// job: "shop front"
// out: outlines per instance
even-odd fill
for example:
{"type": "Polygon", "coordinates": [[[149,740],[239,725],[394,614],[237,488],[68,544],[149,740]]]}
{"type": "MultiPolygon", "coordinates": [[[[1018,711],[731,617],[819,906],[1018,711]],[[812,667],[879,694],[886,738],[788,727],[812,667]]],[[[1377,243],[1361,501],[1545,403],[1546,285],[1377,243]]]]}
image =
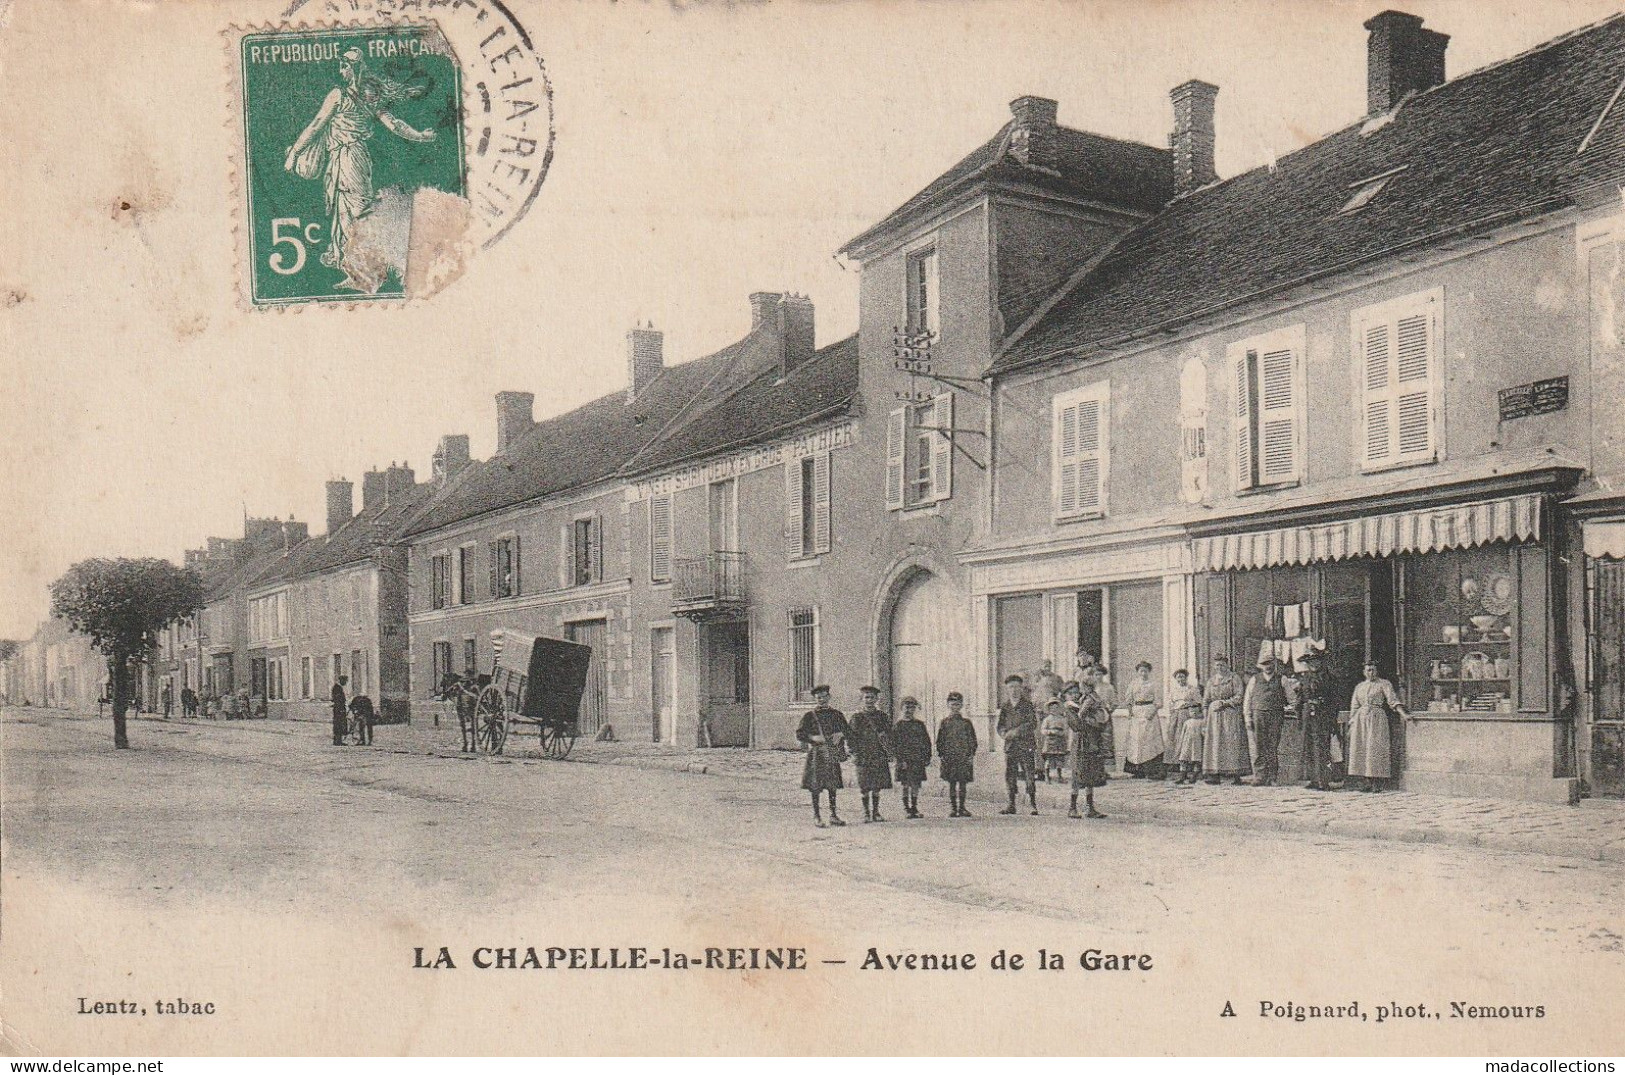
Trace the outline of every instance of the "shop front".
{"type": "Polygon", "coordinates": [[[1580,745],[1582,775],[1591,794],[1612,797],[1625,796],[1625,497],[1581,497],[1567,506],[1579,523],[1583,551],[1584,621],[1588,642],[1585,651],[1585,725],[1580,745]]]}
{"type": "MultiPolygon", "coordinates": [[[[1409,718],[1392,717],[1393,762],[1398,784],[1406,789],[1450,794],[1566,800],[1575,793],[1567,713],[1552,689],[1567,626],[1553,599],[1555,566],[1542,524],[1551,504],[1533,494],[1411,511],[1369,515],[1302,526],[1200,535],[1194,538],[1196,644],[1205,682],[1214,654],[1227,653],[1246,674],[1267,654],[1296,671],[1310,650],[1319,651],[1340,709],[1346,710],[1365,663],[1373,661],[1397,689],[1409,718]]],[[[1282,738],[1283,779],[1300,779],[1301,729],[1290,718],[1282,738]]]]}

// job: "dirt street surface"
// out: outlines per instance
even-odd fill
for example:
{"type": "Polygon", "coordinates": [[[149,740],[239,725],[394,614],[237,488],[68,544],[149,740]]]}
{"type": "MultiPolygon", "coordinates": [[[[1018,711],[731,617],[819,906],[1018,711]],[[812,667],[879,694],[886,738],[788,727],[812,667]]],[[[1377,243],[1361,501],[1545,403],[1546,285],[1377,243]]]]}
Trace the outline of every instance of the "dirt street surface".
{"type": "Polygon", "coordinates": [[[1625,1044],[1611,1011],[1625,979],[1625,873],[1618,865],[1464,848],[1150,823],[999,816],[973,800],[974,819],[948,820],[942,799],[927,800],[928,820],[904,822],[890,792],[891,823],[864,826],[856,793],[848,793],[846,829],[813,829],[801,792],[757,779],[518,759],[459,759],[326,746],[319,726],[277,735],[244,726],[137,722],[131,752],[112,751],[106,722],[42,711],[3,711],[4,930],[0,934],[0,979],[9,1047],[27,1053],[706,1050],[719,1025],[769,1051],[1026,1050],[1033,1019],[1075,1030],[1071,1049],[1301,1052],[1307,1049],[1489,1053],[1625,1044]],[[807,969],[479,969],[476,949],[533,947],[648,949],[697,955],[732,948],[803,948],[807,969]],[[963,1041],[934,1040],[910,1014],[964,993],[968,974],[987,1004],[964,1012],[963,1041]],[[864,969],[874,955],[975,955],[974,970],[864,969]],[[1302,1021],[1260,1014],[1264,1003],[1361,1006],[1359,1017],[1302,1021]],[[1083,970],[1087,950],[1151,957],[1125,971],[1083,970]],[[147,1014],[79,1015],[83,1005],[131,997],[147,1014]],[[213,1014],[157,1016],[160,998],[213,1004],[213,1014]],[[1452,1002],[1528,1012],[1482,1019],[1453,1015],[1452,1002]],[[999,949],[1026,957],[1020,971],[990,966],[999,949]],[[1065,970],[1039,970],[1038,949],[1061,955],[1065,970]],[[427,970],[443,945],[456,968],[427,970]]]}

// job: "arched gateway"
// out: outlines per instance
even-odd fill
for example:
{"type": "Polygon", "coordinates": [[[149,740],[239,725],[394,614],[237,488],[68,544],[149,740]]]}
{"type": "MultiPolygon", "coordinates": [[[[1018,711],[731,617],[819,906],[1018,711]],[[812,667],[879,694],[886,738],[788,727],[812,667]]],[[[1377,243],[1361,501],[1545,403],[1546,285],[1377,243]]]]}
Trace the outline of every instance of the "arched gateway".
{"type": "Polygon", "coordinates": [[[882,591],[875,650],[876,677],[895,714],[900,712],[902,698],[911,694],[921,701],[921,716],[934,735],[937,722],[945,713],[944,697],[950,690],[960,690],[969,699],[974,697],[974,663],[967,597],[944,576],[919,562],[906,562],[895,567],[882,591]]]}

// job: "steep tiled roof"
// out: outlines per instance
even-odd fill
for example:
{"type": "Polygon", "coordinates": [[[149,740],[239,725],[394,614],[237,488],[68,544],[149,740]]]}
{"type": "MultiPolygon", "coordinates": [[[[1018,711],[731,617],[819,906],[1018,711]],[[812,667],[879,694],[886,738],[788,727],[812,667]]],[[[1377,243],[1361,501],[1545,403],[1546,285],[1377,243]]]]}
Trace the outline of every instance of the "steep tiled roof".
{"type": "Polygon", "coordinates": [[[702,392],[715,391],[718,383],[733,377],[735,368],[762,349],[756,336],[748,337],[712,355],[668,368],[629,404],[623,391],[601,397],[567,413],[539,422],[505,452],[468,466],[404,526],[404,535],[411,536],[612,477],[626,462],[694,403],[702,392]]]}
{"type": "Polygon", "coordinates": [[[377,548],[399,540],[407,525],[430,498],[434,488],[427,483],[414,486],[410,491],[393,497],[386,503],[373,505],[358,513],[332,534],[309,540],[294,549],[286,559],[277,564],[257,581],[264,582],[274,577],[290,579],[314,574],[369,559],[377,548]]]}
{"type": "Polygon", "coordinates": [[[1087,351],[1175,325],[1408,249],[1505,224],[1573,203],[1578,193],[1625,179],[1625,98],[1615,103],[1583,154],[1577,151],[1625,78],[1625,17],[1616,17],[1411,97],[1387,122],[1356,124],[1277,161],[1181,198],[1135,229],[995,361],[994,371],[1009,370],[1069,351],[1087,351]],[[1362,209],[1342,212],[1360,184],[1393,173],[1362,209]]]}
{"type": "Polygon", "coordinates": [[[207,589],[208,601],[212,603],[226,598],[239,588],[248,585],[255,585],[275,577],[285,564],[292,550],[277,545],[255,552],[218,577],[207,589]]]}
{"type": "Polygon", "coordinates": [[[1010,150],[1016,123],[1012,120],[995,136],[920,191],[878,223],[845,245],[841,252],[847,254],[878,235],[942,205],[960,191],[978,182],[1001,183],[1041,189],[1142,213],[1154,212],[1172,196],[1172,163],[1170,151],[1060,126],[1039,126],[1029,131],[1026,163],[1010,150]]]}
{"type": "Polygon", "coordinates": [[[858,380],[858,347],[856,334],[824,348],[781,380],[776,367],[768,368],[720,399],[702,401],[630,461],[621,473],[629,476],[647,473],[747,444],[764,442],[815,419],[846,411],[856,396],[858,380]]]}

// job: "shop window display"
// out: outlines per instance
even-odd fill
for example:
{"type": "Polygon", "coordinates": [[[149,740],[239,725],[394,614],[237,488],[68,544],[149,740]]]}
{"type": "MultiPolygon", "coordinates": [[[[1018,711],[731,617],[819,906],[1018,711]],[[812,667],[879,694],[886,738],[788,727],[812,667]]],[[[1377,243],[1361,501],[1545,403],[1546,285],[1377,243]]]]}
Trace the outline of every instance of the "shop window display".
{"type": "Polygon", "coordinates": [[[1516,711],[1515,685],[1518,674],[1516,627],[1518,594],[1517,577],[1509,546],[1494,546],[1414,558],[1409,565],[1408,705],[1412,712],[1508,714],[1516,711]]]}

